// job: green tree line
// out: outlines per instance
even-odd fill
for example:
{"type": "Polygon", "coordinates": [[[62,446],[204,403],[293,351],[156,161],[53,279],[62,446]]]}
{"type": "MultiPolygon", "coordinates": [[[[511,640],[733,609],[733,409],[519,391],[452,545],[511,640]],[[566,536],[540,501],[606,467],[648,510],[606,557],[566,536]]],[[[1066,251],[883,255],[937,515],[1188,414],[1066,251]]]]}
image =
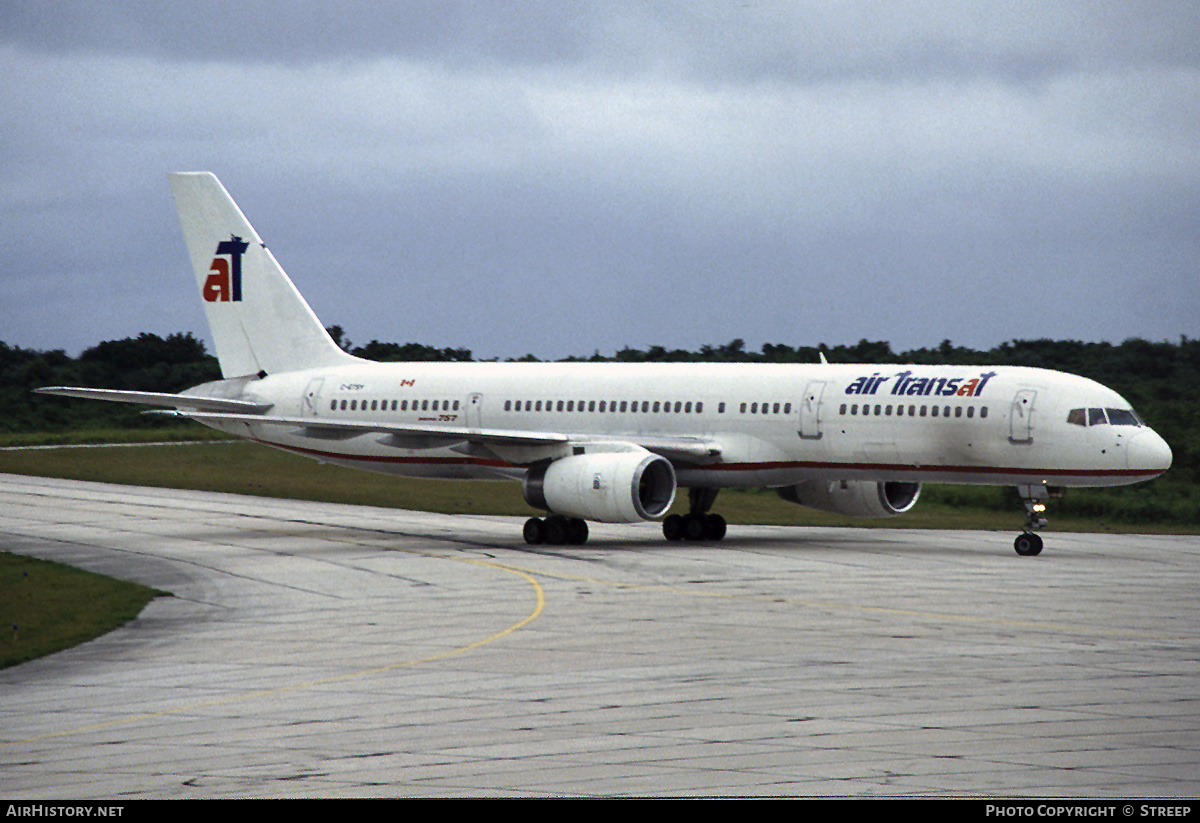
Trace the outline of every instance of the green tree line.
{"type": "MultiPolygon", "coordinates": [[[[894,352],[888,342],[863,340],[848,346],[766,344],[754,352],[740,339],[691,351],[654,345],[644,349],[625,347],[608,357],[598,354],[566,358],[575,362],[698,362],[815,363],[823,356],[832,363],[986,365],[1017,365],[1055,369],[1091,378],[1120,392],[1169,443],[1174,453],[1174,467],[1162,478],[1136,486],[1068,495],[1056,510],[1133,522],[1173,522],[1200,524],[1200,397],[1200,341],[1183,337],[1177,342],[1152,342],[1135,338],[1119,343],[1041,340],[1013,340],[984,351],[953,345],[948,339],[935,347],[894,352]]],[[[73,358],[61,350],[34,352],[0,342],[0,433],[55,432],[93,428],[140,428],[163,425],[163,421],[124,404],[98,403],[35,395],[30,390],[41,386],[68,385],[148,391],[173,392],[220,377],[217,361],[191,332],[164,337],[144,333],[134,338],[102,342],[73,358]]],[[[340,346],[355,355],[377,361],[421,361],[464,362],[474,360],[470,349],[438,348],[416,343],[399,344],[376,341],[355,347],[337,325],[329,330],[340,346]]],[[[537,361],[531,354],[510,360],[537,361]]]]}

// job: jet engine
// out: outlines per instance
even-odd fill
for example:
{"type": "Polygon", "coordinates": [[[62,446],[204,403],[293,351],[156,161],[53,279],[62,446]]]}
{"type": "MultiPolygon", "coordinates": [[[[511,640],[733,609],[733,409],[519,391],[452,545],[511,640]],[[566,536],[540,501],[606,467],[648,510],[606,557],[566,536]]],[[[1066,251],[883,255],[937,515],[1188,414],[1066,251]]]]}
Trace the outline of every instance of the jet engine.
{"type": "Polygon", "coordinates": [[[532,506],[559,514],[599,522],[628,523],[652,519],[665,513],[674,501],[677,477],[669,460],[641,449],[623,451],[573,455],[531,467],[524,480],[522,489],[525,500],[532,506]]]}
{"type": "Polygon", "coordinates": [[[899,515],[911,509],[918,500],[921,488],[921,483],[854,481],[835,481],[813,480],[792,486],[776,489],[779,496],[785,500],[822,511],[854,517],[883,518],[899,515]]]}

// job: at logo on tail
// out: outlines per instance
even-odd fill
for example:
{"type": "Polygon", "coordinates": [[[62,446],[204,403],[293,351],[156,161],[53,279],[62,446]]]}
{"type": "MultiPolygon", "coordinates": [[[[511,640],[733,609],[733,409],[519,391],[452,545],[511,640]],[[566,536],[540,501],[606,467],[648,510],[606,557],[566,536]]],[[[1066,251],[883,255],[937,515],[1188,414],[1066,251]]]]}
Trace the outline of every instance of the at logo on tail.
{"type": "Polygon", "coordinates": [[[242,301],[241,264],[242,256],[249,244],[236,235],[231,235],[231,240],[219,242],[210,267],[210,272],[202,289],[204,299],[209,302],[238,302],[242,301]]]}

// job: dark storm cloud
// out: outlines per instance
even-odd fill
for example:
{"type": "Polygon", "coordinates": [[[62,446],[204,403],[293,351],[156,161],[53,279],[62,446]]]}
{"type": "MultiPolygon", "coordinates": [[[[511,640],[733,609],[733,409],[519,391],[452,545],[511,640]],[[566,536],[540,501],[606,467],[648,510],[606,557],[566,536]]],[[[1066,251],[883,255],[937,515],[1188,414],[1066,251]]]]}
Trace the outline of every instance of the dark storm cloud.
{"type": "Polygon", "coordinates": [[[899,346],[935,344],[945,337],[983,347],[1014,337],[1157,338],[1196,333],[1200,223],[1200,15],[1187,3],[948,4],[936,3],[561,4],[427,3],[101,3],[0,6],[0,94],[7,125],[0,137],[0,230],[10,265],[0,280],[0,341],[75,350],[109,336],[203,328],[163,174],[202,167],[217,172],[327,323],[340,323],[361,343],[373,337],[473,348],[480,354],[563,356],[653,343],[689,347],[743,337],[753,345],[889,339],[899,346]]]}

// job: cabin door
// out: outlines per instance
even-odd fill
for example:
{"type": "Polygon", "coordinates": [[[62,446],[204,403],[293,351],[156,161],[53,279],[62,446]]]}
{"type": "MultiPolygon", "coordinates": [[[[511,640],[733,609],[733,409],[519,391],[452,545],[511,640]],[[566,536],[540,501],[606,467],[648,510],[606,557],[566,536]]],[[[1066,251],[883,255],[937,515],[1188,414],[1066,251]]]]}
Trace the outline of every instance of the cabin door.
{"type": "Polygon", "coordinates": [[[301,416],[308,417],[315,417],[319,416],[319,400],[321,391],[323,387],[324,378],[314,378],[308,385],[306,389],[302,400],[300,412],[301,416]]]}
{"type": "Polygon", "coordinates": [[[1017,392],[1013,400],[1010,412],[1010,442],[1017,444],[1026,444],[1032,442],[1032,417],[1034,410],[1034,403],[1037,392],[1031,389],[1025,389],[1017,392]]]}
{"type": "Polygon", "coordinates": [[[482,428],[482,406],[483,394],[479,393],[473,393],[469,395],[467,405],[467,425],[476,428],[482,428]]]}
{"type": "Polygon", "coordinates": [[[824,381],[813,381],[807,385],[800,403],[799,416],[799,436],[803,439],[820,439],[822,435],[822,423],[820,411],[822,395],[826,385],[824,381]]]}

